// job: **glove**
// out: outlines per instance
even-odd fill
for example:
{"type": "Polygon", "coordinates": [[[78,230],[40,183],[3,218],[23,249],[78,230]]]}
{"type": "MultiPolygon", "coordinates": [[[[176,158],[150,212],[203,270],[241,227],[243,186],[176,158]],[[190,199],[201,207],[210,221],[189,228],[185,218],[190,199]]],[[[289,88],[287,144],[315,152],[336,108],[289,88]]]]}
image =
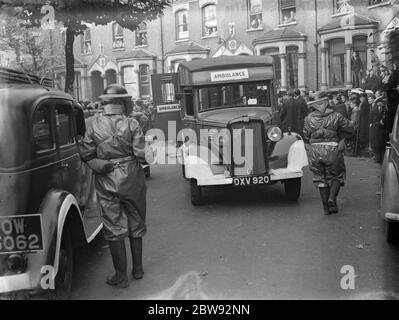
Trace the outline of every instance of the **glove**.
{"type": "Polygon", "coordinates": [[[89,166],[95,173],[100,174],[106,174],[112,172],[114,169],[114,164],[111,162],[107,160],[97,159],[99,158],[95,158],[93,159],[88,161],[87,163],[89,166]]]}

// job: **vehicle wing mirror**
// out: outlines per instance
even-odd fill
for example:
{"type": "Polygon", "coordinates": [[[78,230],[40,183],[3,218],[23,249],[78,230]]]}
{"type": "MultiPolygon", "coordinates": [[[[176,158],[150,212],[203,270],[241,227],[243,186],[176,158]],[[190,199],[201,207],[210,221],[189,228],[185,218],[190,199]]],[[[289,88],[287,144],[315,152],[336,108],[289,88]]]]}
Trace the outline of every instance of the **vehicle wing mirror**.
{"type": "Polygon", "coordinates": [[[181,93],[176,93],[175,95],[175,99],[179,101],[183,99],[183,94],[181,93]]]}

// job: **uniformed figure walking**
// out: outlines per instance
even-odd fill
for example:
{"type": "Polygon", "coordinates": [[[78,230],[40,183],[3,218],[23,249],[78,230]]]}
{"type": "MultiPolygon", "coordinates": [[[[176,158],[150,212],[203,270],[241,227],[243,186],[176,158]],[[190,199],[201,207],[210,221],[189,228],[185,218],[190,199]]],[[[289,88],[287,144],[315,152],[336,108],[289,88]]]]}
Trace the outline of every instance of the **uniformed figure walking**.
{"type": "Polygon", "coordinates": [[[142,263],[142,238],[146,232],[146,185],[144,172],[140,164],[145,161],[145,140],[139,124],[134,118],[129,116],[131,112],[131,98],[124,87],[115,84],[105,88],[104,95],[100,96],[104,110],[102,114],[94,118],[87,130],[86,136],[82,143],[82,157],[96,173],[95,178],[95,184],[99,208],[102,218],[104,236],[108,242],[115,270],[115,274],[107,277],[106,283],[110,285],[124,288],[129,286],[127,271],[127,264],[125,240],[129,236],[133,265],[133,277],[137,279],[142,278],[144,273],[142,263]]]}
{"type": "Polygon", "coordinates": [[[337,199],[338,194],[341,187],[344,183],[346,170],[343,153],[344,147],[343,139],[349,137],[353,132],[353,124],[341,114],[329,108],[328,98],[322,95],[318,95],[314,101],[308,103],[308,105],[313,111],[305,119],[303,134],[304,140],[310,144],[310,148],[307,148],[310,165],[310,169],[314,175],[313,183],[319,188],[320,194],[324,209],[324,213],[327,215],[338,212],[337,199]]]}

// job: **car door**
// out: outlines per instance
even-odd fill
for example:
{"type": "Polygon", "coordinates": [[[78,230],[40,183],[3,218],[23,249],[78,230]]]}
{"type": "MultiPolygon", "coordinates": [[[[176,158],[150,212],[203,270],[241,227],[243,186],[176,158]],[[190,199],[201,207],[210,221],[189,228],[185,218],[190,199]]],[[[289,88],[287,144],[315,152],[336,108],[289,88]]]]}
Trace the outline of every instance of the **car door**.
{"type": "Polygon", "coordinates": [[[32,154],[32,162],[30,174],[30,190],[29,194],[30,198],[30,210],[37,210],[48,191],[54,188],[58,189],[62,187],[62,178],[59,171],[60,160],[56,147],[56,136],[54,124],[54,114],[51,100],[45,100],[38,105],[33,111],[31,124],[32,126],[31,131],[33,147],[32,154]]]}
{"type": "Polygon", "coordinates": [[[92,172],[88,165],[81,160],[78,145],[78,139],[82,138],[84,131],[82,127],[84,124],[83,113],[74,112],[72,101],[64,100],[57,100],[54,104],[54,109],[57,137],[58,150],[61,163],[60,168],[62,179],[63,189],[74,195],[78,202],[83,215],[84,226],[87,240],[101,226],[101,222],[96,205],[96,198],[94,186],[94,177],[92,172]],[[76,133],[79,128],[79,135],[76,133]]]}
{"type": "Polygon", "coordinates": [[[80,171],[80,156],[78,150],[75,131],[75,127],[72,106],[72,101],[59,99],[53,101],[54,107],[55,123],[56,127],[57,145],[60,161],[60,165],[59,167],[62,178],[63,189],[71,193],[77,198],[80,193],[80,185],[79,181],[80,171]]]}
{"type": "Polygon", "coordinates": [[[390,142],[387,148],[389,153],[390,161],[392,161],[398,172],[399,168],[399,119],[399,108],[395,118],[394,125],[391,137],[390,142]]]}

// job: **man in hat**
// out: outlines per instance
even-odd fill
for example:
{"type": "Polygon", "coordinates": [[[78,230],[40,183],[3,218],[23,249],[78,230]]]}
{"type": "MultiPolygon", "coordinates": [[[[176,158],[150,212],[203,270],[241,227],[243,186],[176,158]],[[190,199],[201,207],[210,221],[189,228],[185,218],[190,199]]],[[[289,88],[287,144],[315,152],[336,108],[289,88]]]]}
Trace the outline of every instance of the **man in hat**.
{"type": "Polygon", "coordinates": [[[363,70],[363,65],[358,52],[353,52],[351,61],[352,69],[352,75],[353,83],[354,87],[360,87],[362,78],[363,70]]]}
{"type": "Polygon", "coordinates": [[[328,97],[322,92],[316,96],[314,101],[308,103],[309,108],[313,110],[305,119],[303,134],[304,140],[310,144],[310,148],[307,148],[310,165],[310,169],[314,175],[313,182],[319,189],[325,215],[333,214],[338,212],[337,197],[341,187],[344,183],[346,170],[343,153],[344,147],[343,140],[351,136],[353,132],[353,126],[351,122],[342,115],[329,108],[328,97]]]}
{"type": "Polygon", "coordinates": [[[110,285],[125,288],[129,286],[126,256],[125,239],[129,236],[133,263],[133,277],[139,279],[143,277],[142,256],[142,238],[146,232],[146,186],[144,172],[140,164],[145,161],[145,140],[139,124],[133,117],[128,116],[131,112],[131,97],[123,86],[115,84],[107,87],[100,98],[103,105],[103,113],[95,117],[87,129],[86,136],[81,145],[82,157],[95,172],[95,184],[100,213],[103,221],[103,230],[105,238],[108,242],[116,274],[107,277],[106,283],[110,285]]]}
{"type": "Polygon", "coordinates": [[[283,132],[287,132],[290,130],[297,133],[301,134],[303,129],[303,123],[304,119],[308,113],[307,105],[295,99],[295,94],[294,90],[288,90],[288,100],[284,101],[282,107],[280,111],[280,122],[281,128],[283,132]]]}

